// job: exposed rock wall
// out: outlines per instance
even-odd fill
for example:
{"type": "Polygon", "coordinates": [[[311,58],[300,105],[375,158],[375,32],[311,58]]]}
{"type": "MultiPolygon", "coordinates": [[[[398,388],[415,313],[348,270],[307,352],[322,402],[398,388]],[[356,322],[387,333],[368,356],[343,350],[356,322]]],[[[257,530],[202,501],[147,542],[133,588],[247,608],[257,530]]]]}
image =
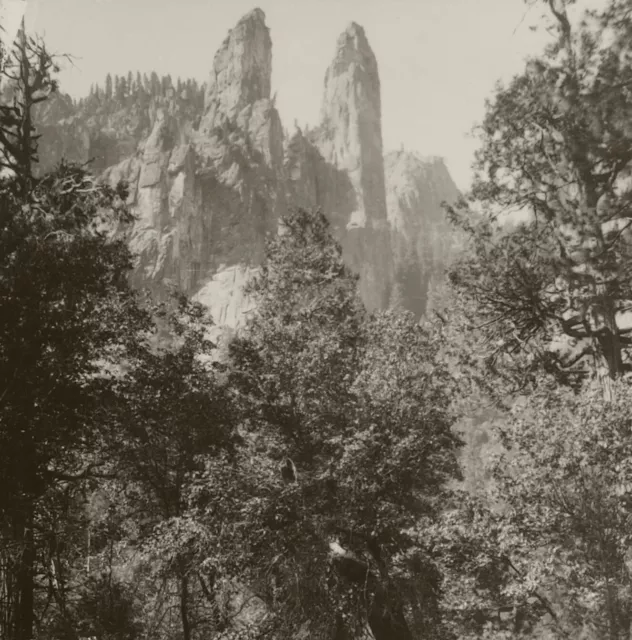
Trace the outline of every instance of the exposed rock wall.
{"type": "Polygon", "coordinates": [[[234,120],[243,109],[261,100],[269,100],[271,90],[272,44],[268,28],[265,23],[265,15],[262,10],[257,8],[245,15],[230,32],[215,55],[205,100],[206,112],[200,127],[203,133],[209,132],[224,119],[234,120]]]}
{"type": "Polygon", "coordinates": [[[338,168],[347,172],[356,193],[355,209],[351,213],[347,226],[349,230],[356,228],[386,228],[386,204],[381,123],[381,101],[379,76],[377,62],[363,29],[353,22],[338,39],[336,56],[326,72],[320,127],[314,138],[324,158],[338,168]]]}
{"type": "Polygon", "coordinates": [[[288,147],[288,165],[294,198],[299,203],[320,206],[328,217],[341,244],[346,261],[360,276],[360,293],[369,310],[383,308],[389,304],[393,275],[387,217],[382,141],[380,84],[377,62],[362,27],[353,23],[339,36],[335,58],[326,72],[320,126],[306,136],[298,131],[288,147]]]}
{"type": "Polygon", "coordinates": [[[396,304],[422,315],[431,276],[441,269],[449,252],[448,231],[439,202],[456,198],[456,190],[444,165],[438,160],[426,161],[412,154],[387,154],[385,164],[382,139],[380,82],[377,62],[363,29],[353,22],[339,37],[333,60],[326,71],[319,126],[284,139],[282,123],[271,96],[272,44],[264,13],[257,8],[239,20],[216,53],[202,104],[201,93],[194,99],[170,89],[159,98],[125,96],[124,108],[113,110],[93,95],[94,115],[84,119],[62,95],[49,102],[39,117],[42,140],[42,169],[48,169],[63,156],[82,163],[94,157],[94,169],[113,184],[124,178],[130,185],[129,202],[137,220],[130,232],[130,246],[139,258],[133,282],[162,296],[173,286],[208,304],[218,324],[242,325],[250,305],[241,292],[246,281],[263,261],[266,237],[277,232],[278,221],[289,205],[323,208],[342,247],[345,260],[360,276],[360,293],[369,310],[396,304]]]}
{"type": "Polygon", "coordinates": [[[453,204],[460,194],[441,158],[424,158],[412,152],[398,151],[387,154],[385,158],[385,169],[387,188],[387,207],[395,272],[393,300],[420,316],[426,311],[431,286],[440,284],[453,251],[453,234],[441,205],[443,201],[453,204]]]}
{"type": "Polygon", "coordinates": [[[134,279],[138,286],[148,286],[160,296],[173,286],[199,298],[208,304],[217,322],[233,325],[243,322],[244,299],[239,290],[244,284],[246,274],[263,261],[266,236],[276,231],[277,219],[286,206],[283,184],[283,133],[279,115],[270,99],[271,43],[262,11],[255,10],[243,18],[231,32],[216,55],[200,126],[197,130],[183,123],[172,110],[160,109],[156,112],[150,136],[140,143],[138,153],[106,171],[103,176],[113,183],[122,178],[130,182],[130,203],[137,218],[130,237],[131,247],[139,257],[134,279]]]}

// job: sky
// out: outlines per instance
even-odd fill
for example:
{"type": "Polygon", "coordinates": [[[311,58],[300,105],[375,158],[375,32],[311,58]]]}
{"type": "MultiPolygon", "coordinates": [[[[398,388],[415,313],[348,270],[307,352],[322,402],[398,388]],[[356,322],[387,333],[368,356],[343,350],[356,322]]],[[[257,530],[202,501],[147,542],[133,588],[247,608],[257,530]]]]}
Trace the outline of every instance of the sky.
{"type": "MultiPolygon", "coordinates": [[[[485,99],[490,96],[497,80],[507,80],[523,69],[525,57],[542,51],[547,34],[530,30],[542,13],[519,0],[27,0],[26,29],[40,34],[52,52],[71,54],[75,59],[60,74],[61,90],[77,98],[86,95],[92,82],[102,83],[107,73],[122,75],[131,70],[207,80],[215,52],[240,17],[258,5],[265,13],[273,44],[273,93],[285,127],[293,131],[293,123],[314,125],[318,123],[325,71],[334,56],[338,35],[353,21],[363,26],[378,61],[382,96],[382,131],[385,151],[399,148],[443,157],[458,187],[464,190],[469,186],[476,140],[469,135],[473,126],[483,118],[485,99]]],[[[597,4],[600,0],[583,0],[585,4],[597,4]]]]}

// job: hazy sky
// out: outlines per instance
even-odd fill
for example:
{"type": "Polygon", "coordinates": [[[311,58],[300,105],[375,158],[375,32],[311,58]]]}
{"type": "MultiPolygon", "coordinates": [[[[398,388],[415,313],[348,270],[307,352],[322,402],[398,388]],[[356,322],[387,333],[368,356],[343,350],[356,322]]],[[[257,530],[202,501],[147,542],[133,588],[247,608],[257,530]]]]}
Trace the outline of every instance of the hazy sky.
{"type": "Polygon", "coordinates": [[[76,61],[61,74],[61,88],[76,98],[86,94],[92,82],[103,82],[106,73],[126,74],[129,70],[195,78],[205,82],[215,53],[229,30],[242,15],[259,5],[265,12],[273,43],[273,92],[278,90],[277,105],[285,126],[291,130],[295,119],[301,124],[317,124],[325,71],[333,56],[337,38],[351,20],[363,25],[378,60],[382,91],[383,135],[385,150],[403,147],[427,155],[443,155],[458,186],[467,189],[475,141],[467,136],[473,125],[483,117],[484,101],[499,78],[508,79],[522,68],[525,55],[541,50],[544,35],[534,33],[528,28],[538,20],[538,9],[528,10],[523,0],[258,0],[187,0],[28,0],[27,28],[43,35],[50,50],[72,54],[76,61]]]}

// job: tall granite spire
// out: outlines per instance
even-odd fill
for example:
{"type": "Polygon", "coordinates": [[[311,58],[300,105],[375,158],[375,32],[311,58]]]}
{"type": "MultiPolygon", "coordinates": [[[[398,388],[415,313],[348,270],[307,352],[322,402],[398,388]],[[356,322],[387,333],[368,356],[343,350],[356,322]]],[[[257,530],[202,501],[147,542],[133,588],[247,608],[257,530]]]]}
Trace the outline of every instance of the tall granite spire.
{"type": "Polygon", "coordinates": [[[321,125],[313,140],[324,160],[331,168],[327,200],[327,204],[317,203],[325,208],[339,237],[348,264],[360,275],[360,292],[368,309],[383,308],[388,305],[393,276],[387,216],[381,123],[381,107],[380,84],[377,62],[363,28],[352,22],[338,39],[335,56],[326,73],[321,114],[321,125]]]}
{"type": "Polygon", "coordinates": [[[256,8],[241,18],[225,39],[215,55],[205,98],[205,113],[202,123],[201,130],[210,130],[222,117],[232,120],[247,106],[261,100],[269,100],[271,91],[272,53],[272,44],[269,29],[266,25],[264,12],[260,9],[256,8]]]}
{"type": "Polygon", "coordinates": [[[326,160],[347,171],[357,194],[357,205],[348,223],[348,229],[356,226],[374,228],[385,227],[386,213],[381,121],[381,106],[380,83],[376,58],[369,44],[363,28],[355,23],[351,23],[338,39],[336,55],[326,73],[321,115],[323,134],[319,147],[326,160]]]}

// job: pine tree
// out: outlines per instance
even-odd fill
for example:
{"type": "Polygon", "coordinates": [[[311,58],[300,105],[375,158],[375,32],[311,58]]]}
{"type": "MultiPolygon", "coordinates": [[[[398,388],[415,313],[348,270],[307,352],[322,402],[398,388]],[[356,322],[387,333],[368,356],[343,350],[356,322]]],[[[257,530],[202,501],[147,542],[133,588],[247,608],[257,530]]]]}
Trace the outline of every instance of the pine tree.
{"type": "Polygon", "coordinates": [[[565,7],[571,2],[550,2],[556,40],[491,100],[480,131],[482,146],[477,156],[477,172],[470,199],[450,211],[472,235],[472,255],[453,271],[452,279],[464,296],[476,302],[480,315],[475,323],[483,327],[496,348],[489,361],[510,360],[522,353],[573,384],[593,372],[600,377],[607,396],[612,382],[631,368],[632,327],[621,323],[632,300],[632,247],[627,210],[632,192],[625,181],[632,155],[632,131],[628,123],[632,100],[629,92],[618,90],[632,82],[632,30],[627,3],[611,2],[603,12],[588,13],[577,27],[572,26],[565,7]],[[531,217],[526,223],[502,227],[495,221],[499,211],[527,211],[531,217]],[[472,210],[484,211],[481,219],[472,210]],[[547,347],[553,343],[559,346],[555,351],[547,347]]]}
{"type": "Polygon", "coordinates": [[[171,77],[172,76],[168,75],[163,77],[161,80],[161,92],[163,96],[166,96],[170,88],[172,88],[172,82],[171,77]]]}
{"type": "Polygon", "coordinates": [[[112,77],[109,72],[106,77],[105,84],[105,93],[104,93],[106,101],[110,101],[113,96],[113,82],[112,77]]]}
{"type": "Polygon", "coordinates": [[[126,79],[117,75],[115,78],[115,98],[118,104],[123,104],[126,94],[126,79]]]}
{"type": "Polygon", "coordinates": [[[152,97],[157,97],[160,95],[160,91],[161,85],[160,80],[156,72],[152,72],[150,77],[151,93],[152,97]]]}
{"type": "MultiPolygon", "coordinates": [[[[98,445],[107,434],[107,413],[102,413],[109,383],[101,373],[106,363],[118,365],[116,352],[123,353],[137,329],[147,325],[127,280],[132,261],[125,241],[107,236],[102,227],[131,221],[121,204],[126,200],[125,189],[96,184],[83,168],[62,163],[56,171],[43,176],[34,176],[33,167],[38,155],[32,120],[34,106],[45,101],[57,85],[52,75],[58,68],[42,44],[21,32],[4,73],[13,80],[16,98],[11,107],[0,110],[0,136],[3,141],[3,161],[10,172],[0,180],[0,402],[0,529],[2,533],[0,544],[0,635],[7,640],[31,640],[39,613],[56,606],[60,622],[70,624],[62,603],[66,601],[59,585],[62,578],[52,566],[51,550],[59,541],[48,517],[63,489],[70,493],[98,467],[98,445]],[[56,600],[54,604],[40,600],[47,593],[56,600]]],[[[103,91],[93,85],[90,92],[96,100],[103,91]]]]}

